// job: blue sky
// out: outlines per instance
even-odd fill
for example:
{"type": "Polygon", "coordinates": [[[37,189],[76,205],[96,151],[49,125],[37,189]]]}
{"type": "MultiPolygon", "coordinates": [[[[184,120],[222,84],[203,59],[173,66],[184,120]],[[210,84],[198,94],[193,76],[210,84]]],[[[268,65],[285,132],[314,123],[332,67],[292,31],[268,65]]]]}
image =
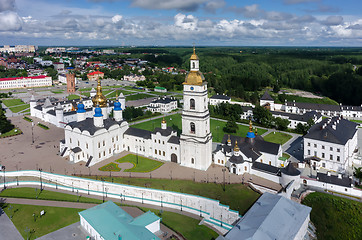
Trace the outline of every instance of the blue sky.
{"type": "Polygon", "coordinates": [[[358,0],[258,0],[127,0],[66,0],[62,1],[48,0],[0,0],[0,45],[8,44],[63,45],[154,45],[162,46],[167,45],[203,45],[268,46],[362,46],[362,2],[358,0]]]}

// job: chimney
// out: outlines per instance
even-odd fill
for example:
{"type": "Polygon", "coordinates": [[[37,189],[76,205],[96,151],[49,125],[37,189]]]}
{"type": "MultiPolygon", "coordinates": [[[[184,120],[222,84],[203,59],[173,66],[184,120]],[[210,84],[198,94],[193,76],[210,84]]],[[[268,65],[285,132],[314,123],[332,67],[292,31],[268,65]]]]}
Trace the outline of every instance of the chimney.
{"type": "Polygon", "coordinates": [[[338,173],[338,178],[341,179],[342,179],[342,174],[340,173],[338,173]]]}
{"type": "Polygon", "coordinates": [[[327,173],[327,176],[331,176],[331,174],[329,170],[327,173]]]}

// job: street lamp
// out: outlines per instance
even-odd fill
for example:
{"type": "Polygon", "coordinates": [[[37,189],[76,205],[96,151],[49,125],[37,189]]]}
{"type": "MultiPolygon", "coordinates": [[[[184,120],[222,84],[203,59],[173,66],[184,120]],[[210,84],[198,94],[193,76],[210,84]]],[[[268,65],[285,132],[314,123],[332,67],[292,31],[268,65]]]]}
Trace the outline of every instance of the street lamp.
{"type": "Polygon", "coordinates": [[[226,169],[224,168],[222,169],[223,175],[223,190],[225,193],[225,173],[226,169]]]}
{"type": "Polygon", "coordinates": [[[43,190],[42,185],[42,177],[41,172],[42,174],[42,170],[43,169],[39,168],[40,178],[40,185],[41,183],[40,187],[40,191],[42,191],[43,190]]]}
{"type": "Polygon", "coordinates": [[[6,189],[6,185],[5,182],[6,184],[5,176],[5,172],[6,168],[3,164],[2,168],[4,175],[4,189],[6,189]]]}

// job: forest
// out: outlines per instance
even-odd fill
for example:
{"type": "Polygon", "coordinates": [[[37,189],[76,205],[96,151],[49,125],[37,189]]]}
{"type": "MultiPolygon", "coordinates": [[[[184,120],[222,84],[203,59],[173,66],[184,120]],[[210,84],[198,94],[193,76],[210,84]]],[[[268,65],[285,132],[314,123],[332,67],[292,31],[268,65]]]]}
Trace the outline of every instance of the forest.
{"type": "MultiPolygon", "coordinates": [[[[224,93],[230,96],[251,101],[250,100],[254,92],[259,91],[266,87],[289,88],[304,90],[328,97],[339,103],[350,105],[360,105],[362,102],[362,94],[357,94],[362,91],[362,48],[317,48],[251,47],[202,47],[195,49],[200,59],[200,69],[204,74],[209,86],[213,88],[216,93],[224,93]]],[[[152,55],[147,55],[142,57],[158,67],[170,66],[177,67],[188,70],[189,68],[189,59],[192,49],[179,47],[181,48],[164,48],[164,54],[160,53],[156,58],[152,55]]]]}

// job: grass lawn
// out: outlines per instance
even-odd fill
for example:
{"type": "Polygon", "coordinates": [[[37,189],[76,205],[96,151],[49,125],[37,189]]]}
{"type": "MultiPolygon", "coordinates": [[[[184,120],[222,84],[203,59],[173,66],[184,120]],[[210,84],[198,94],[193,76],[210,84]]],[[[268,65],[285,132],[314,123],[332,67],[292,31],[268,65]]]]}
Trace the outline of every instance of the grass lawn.
{"type": "Polygon", "coordinates": [[[288,134],[280,132],[272,132],[270,133],[264,137],[265,142],[266,141],[275,143],[283,145],[285,143],[290,139],[292,138],[292,136],[288,134]]]}
{"type": "Polygon", "coordinates": [[[310,194],[303,200],[302,204],[312,207],[311,216],[311,220],[315,225],[317,229],[317,237],[319,240],[340,239],[358,240],[362,239],[362,203],[323,193],[314,192],[310,194]]]}
{"type": "Polygon", "coordinates": [[[129,101],[143,99],[153,97],[154,97],[154,96],[147,94],[143,93],[139,93],[139,94],[130,95],[126,96],[126,101],[129,101]]]}
{"type": "Polygon", "coordinates": [[[141,210],[146,211],[150,210],[162,218],[162,223],[177,232],[181,234],[188,240],[207,240],[215,239],[219,236],[216,232],[209,228],[204,225],[198,225],[200,221],[196,219],[176,213],[164,211],[161,215],[160,210],[144,208],[141,208],[141,210]]]}
{"type": "Polygon", "coordinates": [[[82,92],[81,94],[84,96],[89,97],[90,97],[90,92],[82,92]]]}
{"type": "Polygon", "coordinates": [[[29,104],[25,104],[23,105],[12,107],[8,108],[14,113],[17,113],[24,110],[31,107],[30,106],[29,104]]]}
{"type": "Polygon", "coordinates": [[[2,102],[8,107],[10,107],[24,104],[24,102],[20,99],[3,99],[2,102]]]}
{"type": "Polygon", "coordinates": [[[108,98],[112,98],[116,97],[117,94],[119,96],[121,92],[122,92],[124,96],[129,94],[133,93],[133,92],[121,90],[115,90],[115,91],[111,93],[106,96],[108,98]]]}
{"type": "Polygon", "coordinates": [[[86,197],[74,195],[62,193],[57,192],[53,191],[44,190],[40,192],[40,189],[27,187],[22,187],[20,188],[12,188],[6,189],[0,193],[0,197],[25,198],[28,199],[51,200],[56,201],[81,202],[86,203],[102,203],[102,200],[94,199],[86,197]]]}
{"type": "Polygon", "coordinates": [[[121,170],[122,169],[117,166],[119,165],[113,162],[112,162],[99,168],[100,171],[108,171],[106,172],[113,171],[117,171],[117,172],[121,170]]]}
{"type": "MultiPolygon", "coordinates": [[[[112,182],[118,183],[138,186],[184,193],[192,194],[214,199],[220,200],[220,203],[227,205],[229,205],[231,209],[238,211],[243,215],[259,197],[260,195],[248,187],[244,185],[240,184],[226,184],[226,189],[224,193],[222,184],[216,184],[212,182],[208,183],[193,182],[192,180],[160,179],[156,179],[152,178],[148,179],[144,178],[135,178],[105,177],[105,181],[112,182]]],[[[84,175],[83,178],[90,178],[94,179],[97,177],[93,176],[84,175]]]]}
{"type": "Polygon", "coordinates": [[[80,96],[78,95],[72,94],[68,96],[67,97],[68,100],[80,99],[80,96]]]}
{"type": "Polygon", "coordinates": [[[82,209],[63,208],[59,207],[37,206],[31,205],[9,204],[2,204],[2,207],[8,216],[13,216],[12,220],[14,224],[22,236],[26,239],[29,235],[31,237],[28,239],[35,239],[42,236],[67,226],[78,221],[79,221],[79,217],[78,212],[82,211],[82,209]],[[46,214],[40,217],[40,213],[43,209],[46,214]],[[27,227],[30,231],[31,229],[31,233],[24,232],[27,227]],[[35,214],[35,217],[32,215],[35,214]]]}
{"type": "Polygon", "coordinates": [[[55,94],[60,94],[64,92],[63,90],[52,90],[54,91],[50,91],[55,94]]]}
{"type": "Polygon", "coordinates": [[[137,156],[132,154],[129,154],[115,161],[121,163],[128,162],[133,164],[134,166],[133,168],[124,170],[124,172],[150,172],[162,166],[164,164],[163,163],[158,161],[146,158],[141,156],[137,156]]]}
{"type": "Polygon", "coordinates": [[[350,121],[360,124],[362,124],[362,121],[360,120],[350,120],[350,121]]]}
{"type": "MultiPolygon", "coordinates": [[[[226,124],[227,123],[222,121],[211,119],[210,122],[210,129],[212,133],[213,137],[213,142],[221,142],[222,139],[225,133],[223,129],[226,124]]],[[[164,118],[167,122],[167,125],[173,127],[180,135],[182,127],[181,114],[173,114],[175,115],[170,115],[164,118]]],[[[157,127],[160,127],[161,125],[162,118],[158,118],[160,119],[156,119],[141,123],[133,125],[131,126],[133,127],[142,129],[152,131],[157,127]]],[[[239,128],[237,132],[232,134],[232,135],[245,136],[249,130],[249,127],[244,125],[238,125],[239,128]]],[[[258,134],[260,135],[266,132],[267,130],[259,128],[258,129],[258,134]]]]}
{"type": "Polygon", "coordinates": [[[4,133],[0,135],[0,138],[13,136],[21,134],[22,132],[19,128],[15,128],[13,129],[8,132],[4,133]]]}
{"type": "Polygon", "coordinates": [[[286,153],[282,153],[282,157],[286,158],[287,159],[291,158],[290,157],[290,155],[286,153]]]}

